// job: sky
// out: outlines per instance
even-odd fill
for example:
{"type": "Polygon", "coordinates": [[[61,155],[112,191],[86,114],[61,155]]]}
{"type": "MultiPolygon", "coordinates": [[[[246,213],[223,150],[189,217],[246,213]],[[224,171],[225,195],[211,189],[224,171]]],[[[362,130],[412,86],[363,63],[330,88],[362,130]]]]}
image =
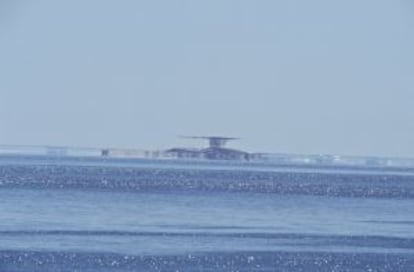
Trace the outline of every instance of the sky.
{"type": "Polygon", "coordinates": [[[178,135],[219,135],[241,137],[230,146],[250,151],[284,153],[364,155],[414,157],[414,3],[410,0],[351,0],[343,1],[321,0],[213,0],[205,1],[183,0],[154,0],[148,1],[126,0],[76,0],[66,1],[44,0],[1,0],[0,5],[0,144],[51,145],[156,149],[177,146],[199,146],[202,142],[180,139],[178,135]]]}

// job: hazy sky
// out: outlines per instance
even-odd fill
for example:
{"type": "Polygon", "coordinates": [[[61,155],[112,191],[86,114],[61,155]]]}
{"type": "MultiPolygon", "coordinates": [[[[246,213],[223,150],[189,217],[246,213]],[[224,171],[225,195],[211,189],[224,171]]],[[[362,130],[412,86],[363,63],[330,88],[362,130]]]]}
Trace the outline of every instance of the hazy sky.
{"type": "Polygon", "coordinates": [[[414,157],[414,2],[410,0],[351,0],[343,1],[321,0],[252,0],[164,1],[42,0],[34,1],[0,0],[0,144],[37,144],[112,147],[164,148],[176,145],[192,145],[191,141],[178,140],[177,135],[215,135],[238,136],[243,139],[231,146],[254,151],[364,155],[384,155],[414,157]]]}

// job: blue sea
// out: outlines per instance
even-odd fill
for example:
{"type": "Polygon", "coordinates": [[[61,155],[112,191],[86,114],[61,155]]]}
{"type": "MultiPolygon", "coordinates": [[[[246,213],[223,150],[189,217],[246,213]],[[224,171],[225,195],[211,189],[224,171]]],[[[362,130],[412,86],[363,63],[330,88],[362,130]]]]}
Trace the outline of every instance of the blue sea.
{"type": "Polygon", "coordinates": [[[261,163],[158,160],[25,156],[2,155],[0,159],[0,272],[35,271],[255,271],[368,271],[414,271],[414,169],[405,168],[308,166],[261,163]]]}

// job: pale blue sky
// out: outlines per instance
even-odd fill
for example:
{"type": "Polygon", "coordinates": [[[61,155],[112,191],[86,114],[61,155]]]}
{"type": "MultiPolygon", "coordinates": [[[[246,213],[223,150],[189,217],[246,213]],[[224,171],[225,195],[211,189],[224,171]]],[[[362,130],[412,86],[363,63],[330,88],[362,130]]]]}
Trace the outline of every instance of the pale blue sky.
{"type": "Polygon", "coordinates": [[[177,139],[177,135],[222,135],[243,137],[232,146],[254,151],[402,156],[414,158],[414,3],[410,0],[351,0],[343,1],[321,0],[264,0],[148,1],[126,0],[121,1],[85,0],[58,1],[54,0],[22,1],[2,0],[0,4],[0,144],[39,144],[108,147],[161,148],[192,143],[177,139]]]}

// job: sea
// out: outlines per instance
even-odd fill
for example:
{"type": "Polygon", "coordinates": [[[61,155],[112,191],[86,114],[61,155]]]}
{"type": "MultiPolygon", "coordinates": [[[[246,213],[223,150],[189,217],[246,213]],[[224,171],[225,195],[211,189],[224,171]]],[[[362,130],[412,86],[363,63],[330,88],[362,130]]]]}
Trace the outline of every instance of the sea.
{"type": "Polygon", "coordinates": [[[46,271],[237,271],[326,271],[335,272],[414,271],[414,168],[313,166],[242,162],[129,159],[8,155],[1,155],[0,160],[0,272],[46,271]]]}

